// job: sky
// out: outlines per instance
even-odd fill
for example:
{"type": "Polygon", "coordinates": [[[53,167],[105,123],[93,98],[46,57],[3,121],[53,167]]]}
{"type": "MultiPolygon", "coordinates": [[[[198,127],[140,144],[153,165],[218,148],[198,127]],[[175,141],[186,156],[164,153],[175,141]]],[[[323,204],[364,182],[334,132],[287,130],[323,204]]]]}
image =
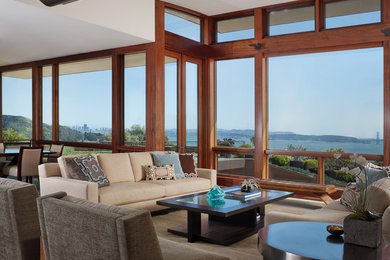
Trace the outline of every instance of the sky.
{"type": "MultiPolygon", "coordinates": [[[[383,48],[368,49],[269,58],[269,131],[289,131],[301,134],[334,134],[368,138],[375,138],[378,130],[383,137],[383,48]]],[[[91,128],[111,127],[111,70],[60,76],[59,96],[60,124],[70,126],[87,124],[91,128]]],[[[254,129],[254,58],[217,61],[217,129],[254,129]]],[[[135,124],[145,125],[145,66],[125,69],[125,128],[135,124]]],[[[20,115],[31,118],[31,79],[26,80],[3,77],[3,114],[20,115]]],[[[166,129],[176,128],[177,112],[177,64],[168,62],[165,67],[165,113],[166,129]]],[[[197,64],[187,63],[187,129],[195,129],[197,125],[197,64]]],[[[374,22],[381,16],[379,12],[340,17],[329,18],[325,21],[327,28],[374,22]]],[[[196,40],[200,39],[199,26],[188,22],[184,24],[171,15],[166,15],[167,29],[189,36],[196,40]]],[[[43,78],[43,122],[51,124],[51,77],[43,78]]],[[[298,30],[305,30],[314,26],[311,20],[306,22],[271,27],[272,34],[281,34],[298,30]]],[[[218,36],[221,41],[239,38],[253,38],[253,30],[246,30],[241,32],[227,33],[218,36]]]]}

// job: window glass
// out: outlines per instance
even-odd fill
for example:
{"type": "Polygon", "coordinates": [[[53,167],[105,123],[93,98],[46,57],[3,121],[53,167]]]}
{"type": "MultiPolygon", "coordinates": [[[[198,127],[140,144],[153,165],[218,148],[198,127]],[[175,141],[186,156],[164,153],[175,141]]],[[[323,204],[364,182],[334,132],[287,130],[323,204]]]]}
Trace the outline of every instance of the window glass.
{"type": "Polygon", "coordinates": [[[75,155],[91,154],[91,153],[95,154],[108,153],[113,153],[111,152],[113,151],[104,149],[96,148],[88,148],[80,147],[64,146],[62,155],[64,156],[75,155]]]}
{"type": "Polygon", "coordinates": [[[186,123],[186,152],[191,152],[198,153],[198,83],[199,85],[198,78],[198,64],[193,63],[189,62],[186,62],[186,123]]]}
{"type": "Polygon", "coordinates": [[[178,81],[178,63],[177,59],[170,57],[166,56],[165,59],[165,150],[176,151],[178,150],[177,127],[177,113],[178,81]]]}
{"type": "Polygon", "coordinates": [[[329,1],[324,3],[325,17],[325,29],[357,25],[364,24],[376,23],[381,22],[381,0],[339,0],[337,1],[329,1]]]}
{"type": "Polygon", "coordinates": [[[254,38],[254,17],[252,14],[251,16],[241,17],[217,21],[216,25],[217,31],[217,42],[224,42],[237,40],[248,39],[254,38]]]}
{"type": "Polygon", "coordinates": [[[315,31],[315,8],[313,4],[309,6],[297,7],[280,10],[273,11],[269,12],[268,17],[268,35],[270,36],[288,34],[302,32],[311,31],[315,31]]]}
{"type": "Polygon", "coordinates": [[[69,63],[59,64],[59,140],[64,141],[100,143],[110,143],[112,139],[111,137],[112,131],[111,127],[112,123],[112,73],[111,69],[112,65],[111,58],[100,58],[98,59],[81,61],[69,63]]]}
{"type": "Polygon", "coordinates": [[[201,20],[199,17],[186,13],[169,8],[165,8],[165,30],[196,41],[200,42],[201,38],[201,26],[200,28],[201,20]]]}
{"type": "Polygon", "coordinates": [[[46,66],[42,68],[42,123],[43,121],[42,128],[42,136],[43,140],[51,140],[52,138],[52,66],[50,65],[51,66],[46,66]]]}
{"type": "Polygon", "coordinates": [[[133,54],[129,54],[125,55],[125,78],[124,93],[125,97],[124,101],[125,111],[125,119],[124,126],[125,124],[124,139],[125,145],[140,146],[144,146],[146,140],[145,136],[146,114],[146,57],[145,53],[137,53],[133,54]]]}
{"type": "MultiPolygon", "coordinates": [[[[269,127],[269,139],[268,148],[273,149],[279,149],[368,154],[383,154],[383,97],[383,48],[370,48],[364,49],[275,57],[268,59],[269,127]]],[[[297,177],[302,174],[306,177],[316,173],[318,169],[318,163],[317,158],[282,156],[285,158],[274,158],[274,162],[269,162],[275,165],[282,161],[282,167],[296,167],[299,173],[294,173],[297,177]],[[290,161],[300,161],[302,166],[292,166],[290,161]]],[[[340,180],[337,176],[337,171],[343,167],[344,160],[325,159],[326,182],[337,184],[340,180]]],[[[279,173],[286,177],[288,172],[284,171],[279,173]]],[[[314,183],[317,177],[313,175],[314,183]]]]}
{"type": "Polygon", "coordinates": [[[254,85],[254,58],[247,58],[243,59],[237,59],[217,61],[216,69],[217,77],[217,146],[224,146],[245,147],[249,148],[254,146],[254,85]]]}
{"type": "Polygon", "coordinates": [[[2,72],[2,119],[3,139],[32,139],[32,68],[26,69],[6,72],[2,72]]]}
{"type": "Polygon", "coordinates": [[[218,158],[217,156],[218,162],[217,167],[218,173],[242,176],[254,177],[254,157],[251,155],[242,155],[226,153],[218,153],[218,158]]]}

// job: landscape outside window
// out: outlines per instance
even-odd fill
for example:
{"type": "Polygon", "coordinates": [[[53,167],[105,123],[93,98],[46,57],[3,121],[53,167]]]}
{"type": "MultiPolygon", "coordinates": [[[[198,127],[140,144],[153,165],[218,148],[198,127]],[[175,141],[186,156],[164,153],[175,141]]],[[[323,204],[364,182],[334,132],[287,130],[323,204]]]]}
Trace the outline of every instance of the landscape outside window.
{"type": "Polygon", "coordinates": [[[76,62],[59,64],[59,140],[64,141],[94,143],[111,143],[112,123],[112,73],[111,68],[112,66],[111,57],[76,62]]]}
{"type": "Polygon", "coordinates": [[[43,140],[51,140],[52,138],[52,67],[51,65],[49,66],[44,66],[42,69],[42,136],[43,140]]]}
{"type": "Polygon", "coordinates": [[[186,13],[169,8],[165,8],[165,30],[179,35],[190,39],[196,41],[200,42],[201,38],[201,30],[200,25],[201,21],[199,17],[186,13]]]}
{"type": "Polygon", "coordinates": [[[32,139],[32,68],[24,69],[15,71],[3,72],[2,75],[2,119],[3,139],[32,139]]]}
{"type": "Polygon", "coordinates": [[[144,52],[125,55],[125,69],[124,76],[125,80],[124,87],[124,119],[125,117],[124,126],[124,139],[125,145],[138,146],[145,146],[146,138],[145,132],[146,118],[146,56],[144,52]]]}
{"type": "MultiPolygon", "coordinates": [[[[217,61],[216,67],[217,87],[217,146],[252,148],[254,147],[254,114],[255,110],[254,101],[254,58],[247,58],[243,59],[234,59],[217,61]]],[[[254,161],[253,156],[247,155],[223,154],[218,154],[218,172],[237,175],[254,176],[254,161]]]]}
{"type": "MultiPolygon", "coordinates": [[[[377,154],[383,155],[383,48],[362,49],[268,58],[269,127],[269,137],[268,148],[273,149],[302,150],[342,153],[377,154]]],[[[318,158],[271,155],[269,159],[269,174],[271,178],[317,182],[318,158]]],[[[327,158],[325,162],[325,182],[343,186],[350,181],[350,176],[345,172],[338,171],[343,167],[357,167],[348,159],[341,159],[327,158]]],[[[379,164],[382,162],[373,162],[379,164]]]]}
{"type": "MultiPolygon", "coordinates": [[[[198,153],[198,68],[198,64],[193,63],[189,62],[186,62],[186,92],[185,90],[186,96],[186,153],[198,153]]],[[[197,155],[196,158],[197,161],[197,155]]]]}

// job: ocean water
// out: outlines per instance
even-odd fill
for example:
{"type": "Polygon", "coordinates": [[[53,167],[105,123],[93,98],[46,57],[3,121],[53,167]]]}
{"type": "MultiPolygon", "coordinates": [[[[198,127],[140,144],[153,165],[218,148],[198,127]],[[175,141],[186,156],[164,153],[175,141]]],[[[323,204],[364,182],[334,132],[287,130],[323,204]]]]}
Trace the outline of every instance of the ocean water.
{"type": "MultiPolygon", "coordinates": [[[[369,143],[358,143],[336,142],[313,141],[291,140],[270,140],[268,145],[269,149],[286,149],[288,145],[292,144],[295,146],[301,145],[307,149],[307,151],[325,151],[331,148],[341,148],[347,153],[373,154],[383,155],[383,140],[378,141],[380,142],[373,141],[369,143]]],[[[253,145],[248,137],[248,139],[244,138],[236,141],[234,146],[238,147],[243,144],[248,144],[253,145]]],[[[198,145],[196,138],[187,138],[187,146],[195,147],[198,145]]],[[[176,143],[176,138],[171,136],[169,141],[176,143]]]]}

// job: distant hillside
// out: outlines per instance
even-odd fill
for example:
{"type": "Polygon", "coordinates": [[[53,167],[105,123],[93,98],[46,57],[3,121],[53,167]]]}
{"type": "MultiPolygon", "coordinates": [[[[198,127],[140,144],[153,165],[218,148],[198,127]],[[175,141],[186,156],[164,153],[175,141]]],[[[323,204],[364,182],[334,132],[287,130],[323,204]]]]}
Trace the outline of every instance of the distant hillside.
{"type": "MultiPolygon", "coordinates": [[[[3,121],[3,130],[10,128],[16,130],[20,134],[24,134],[26,139],[32,139],[32,120],[22,116],[3,115],[2,119],[3,121]]],[[[71,129],[70,127],[60,125],[59,130],[61,141],[71,141],[75,142],[90,141],[97,141],[98,139],[101,141],[106,139],[104,135],[99,133],[83,133],[79,131],[71,129]]],[[[47,124],[43,124],[42,130],[43,132],[43,137],[51,137],[51,126],[47,124]]]]}

